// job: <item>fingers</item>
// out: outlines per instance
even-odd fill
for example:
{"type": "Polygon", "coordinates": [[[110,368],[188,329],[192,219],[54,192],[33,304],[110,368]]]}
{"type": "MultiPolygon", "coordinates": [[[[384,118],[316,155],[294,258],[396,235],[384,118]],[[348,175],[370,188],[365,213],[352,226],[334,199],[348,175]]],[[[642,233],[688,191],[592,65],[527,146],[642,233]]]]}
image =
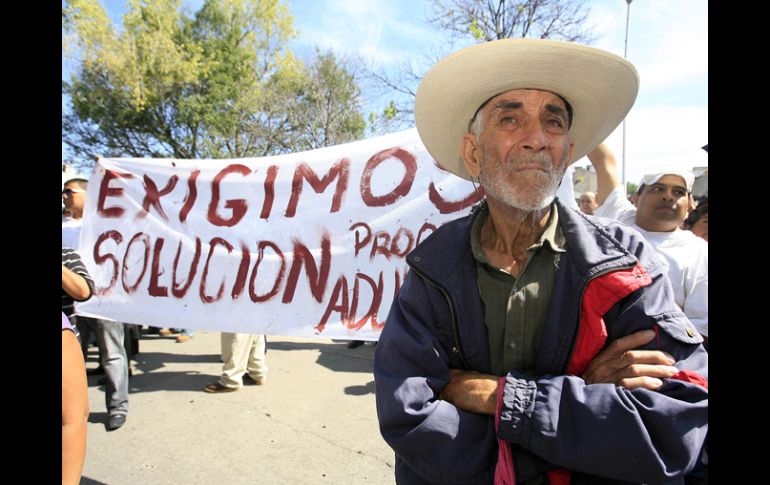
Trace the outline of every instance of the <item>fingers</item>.
{"type": "Polygon", "coordinates": [[[599,379],[600,382],[610,382],[611,376],[616,375],[631,367],[641,365],[646,365],[646,367],[657,366],[671,366],[676,362],[670,355],[660,351],[652,350],[648,351],[642,350],[631,350],[625,352],[618,356],[598,362],[599,365],[595,366],[593,372],[587,371],[587,373],[592,374],[594,379],[599,379]]]}
{"type": "Polygon", "coordinates": [[[624,364],[623,366],[638,364],[652,364],[669,366],[675,364],[675,359],[665,352],[654,350],[634,350],[625,352],[617,359],[624,364]]]}
{"type": "Polygon", "coordinates": [[[630,390],[638,388],[643,388],[654,391],[658,389],[663,385],[663,381],[659,379],[651,377],[642,376],[641,377],[622,379],[619,383],[620,386],[630,390]]]}
{"type": "Polygon", "coordinates": [[[652,330],[642,330],[618,339],[611,344],[605,351],[614,356],[618,356],[627,351],[641,347],[647,344],[653,340],[655,336],[655,332],[652,330]]]}
{"type": "MultiPolygon", "coordinates": [[[[654,331],[650,330],[643,330],[621,338],[613,342],[593,359],[586,373],[590,373],[590,368],[602,365],[609,362],[615,361],[629,351],[645,345],[651,341],[655,335],[654,331]]],[[[616,363],[615,366],[621,365],[623,363],[616,363]]],[[[630,358],[627,355],[626,359],[630,358]]]]}
{"type": "Polygon", "coordinates": [[[633,350],[647,344],[655,338],[655,332],[651,330],[643,330],[616,340],[594,358],[585,371],[583,378],[587,384],[604,383],[611,383],[625,387],[629,386],[656,389],[662,385],[661,379],[667,378],[679,371],[674,365],[675,359],[670,355],[664,352],[655,350],[633,350]]]}
{"type": "Polygon", "coordinates": [[[608,383],[614,383],[623,387],[630,389],[641,387],[649,389],[658,389],[662,384],[662,379],[670,377],[680,371],[676,367],[664,365],[654,365],[636,364],[624,368],[613,375],[608,376],[601,382],[608,383]]]}
{"type": "MultiPolygon", "coordinates": [[[[671,365],[655,364],[643,364],[636,363],[623,367],[613,372],[608,371],[605,367],[594,373],[584,375],[584,379],[587,384],[608,383],[612,383],[626,387],[623,382],[629,380],[639,379],[643,377],[662,379],[670,377],[679,372],[679,369],[671,365]]],[[[649,387],[645,385],[641,387],[649,387]]]]}

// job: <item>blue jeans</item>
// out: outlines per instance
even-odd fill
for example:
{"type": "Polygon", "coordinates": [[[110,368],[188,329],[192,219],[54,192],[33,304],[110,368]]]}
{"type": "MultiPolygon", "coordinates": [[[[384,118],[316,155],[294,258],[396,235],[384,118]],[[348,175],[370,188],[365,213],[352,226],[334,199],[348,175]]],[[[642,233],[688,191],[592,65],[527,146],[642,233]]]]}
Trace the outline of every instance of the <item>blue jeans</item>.
{"type": "Polygon", "coordinates": [[[101,350],[101,364],[105,372],[106,382],[105,402],[109,415],[120,414],[127,414],[128,410],[128,361],[124,344],[124,323],[100,319],[94,319],[97,323],[97,343],[101,350]]]}

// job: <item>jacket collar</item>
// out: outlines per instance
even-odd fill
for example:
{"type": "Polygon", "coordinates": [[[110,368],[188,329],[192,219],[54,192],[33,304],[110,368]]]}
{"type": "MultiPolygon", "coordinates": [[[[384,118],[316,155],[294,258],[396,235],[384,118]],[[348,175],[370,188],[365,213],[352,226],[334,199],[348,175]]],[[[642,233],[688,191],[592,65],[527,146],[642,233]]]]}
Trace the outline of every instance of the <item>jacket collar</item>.
{"type": "MultiPolygon", "coordinates": [[[[565,239],[565,246],[577,271],[589,277],[611,269],[635,265],[639,261],[606,228],[576,209],[566,206],[557,198],[555,202],[559,215],[559,220],[565,239]]],[[[472,257],[471,253],[470,236],[473,223],[480,213],[477,205],[469,215],[446,224],[433,233],[407,256],[407,262],[421,273],[438,283],[446,281],[455,273],[460,263],[467,257],[472,257]]]]}

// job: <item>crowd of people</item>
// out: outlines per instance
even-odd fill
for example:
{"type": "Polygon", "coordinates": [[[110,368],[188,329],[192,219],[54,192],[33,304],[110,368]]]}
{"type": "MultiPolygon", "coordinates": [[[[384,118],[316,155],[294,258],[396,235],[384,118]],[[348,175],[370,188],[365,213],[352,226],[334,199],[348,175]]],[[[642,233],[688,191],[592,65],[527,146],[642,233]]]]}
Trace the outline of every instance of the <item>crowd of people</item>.
{"type": "MultiPolygon", "coordinates": [[[[411,270],[392,305],[375,352],[374,375],[380,433],[396,455],[395,479],[398,484],[455,483],[707,483],[705,444],[708,430],[708,199],[693,199],[693,173],[676,169],[644,175],[637,192],[627,196],[618,178],[615,158],[603,141],[624,118],[636,99],[639,79],[633,66],[621,57],[577,44],[544,40],[508,39],[468,47],[438,62],[424,77],[415,96],[416,127],[428,151],[445,170],[481,185],[487,196],[469,215],[441,226],[406,257],[411,270]],[[563,201],[555,195],[570,164],[586,155],[597,173],[597,189],[563,201]]],[[[63,186],[62,249],[62,483],[78,483],[85,454],[88,407],[85,358],[92,343],[99,349],[99,371],[104,373],[108,431],[118,430],[127,420],[130,359],[137,348],[123,322],[77,315],[75,302],[93,298],[94,282],[78,254],[87,181],[76,177],[63,186]]],[[[208,393],[234,392],[247,383],[267,384],[266,336],[221,332],[222,374],[202,390],[208,393]]],[[[184,343],[194,336],[190,329],[153,329],[184,343]]]]}

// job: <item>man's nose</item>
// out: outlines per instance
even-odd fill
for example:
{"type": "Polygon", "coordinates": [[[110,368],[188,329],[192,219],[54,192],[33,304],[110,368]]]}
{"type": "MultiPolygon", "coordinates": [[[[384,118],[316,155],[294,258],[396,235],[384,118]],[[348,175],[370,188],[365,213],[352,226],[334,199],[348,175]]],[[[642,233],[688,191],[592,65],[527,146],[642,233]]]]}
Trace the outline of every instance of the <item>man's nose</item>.
{"type": "Polygon", "coordinates": [[[666,200],[674,200],[675,198],[675,196],[672,190],[668,189],[667,189],[662,192],[662,198],[664,198],[666,200]]]}
{"type": "Polygon", "coordinates": [[[548,139],[540,123],[529,123],[523,128],[522,139],[522,147],[534,152],[538,152],[544,149],[548,146],[548,139]]]}

